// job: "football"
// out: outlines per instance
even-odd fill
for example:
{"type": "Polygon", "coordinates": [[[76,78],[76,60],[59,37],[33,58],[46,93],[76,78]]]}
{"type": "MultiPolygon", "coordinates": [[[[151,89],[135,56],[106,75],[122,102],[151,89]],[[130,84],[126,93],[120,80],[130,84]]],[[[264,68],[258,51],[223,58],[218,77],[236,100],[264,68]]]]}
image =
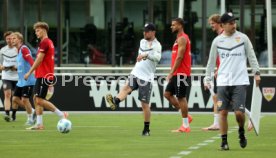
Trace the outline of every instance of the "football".
{"type": "Polygon", "coordinates": [[[69,133],[70,132],[72,128],[72,124],[70,120],[66,119],[62,119],[58,121],[57,126],[57,130],[61,133],[69,133]]]}

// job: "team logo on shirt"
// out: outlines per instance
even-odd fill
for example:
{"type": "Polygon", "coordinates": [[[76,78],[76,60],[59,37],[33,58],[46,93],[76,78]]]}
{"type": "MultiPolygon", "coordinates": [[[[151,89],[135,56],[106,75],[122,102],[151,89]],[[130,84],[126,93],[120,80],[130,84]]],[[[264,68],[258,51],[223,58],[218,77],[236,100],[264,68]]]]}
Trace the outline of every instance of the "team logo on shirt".
{"type": "Polygon", "coordinates": [[[235,37],[236,42],[239,43],[241,39],[241,37],[235,37]]]}
{"type": "Polygon", "coordinates": [[[274,98],[275,91],[275,87],[263,87],[262,90],[263,95],[265,99],[269,102],[274,98]]]}

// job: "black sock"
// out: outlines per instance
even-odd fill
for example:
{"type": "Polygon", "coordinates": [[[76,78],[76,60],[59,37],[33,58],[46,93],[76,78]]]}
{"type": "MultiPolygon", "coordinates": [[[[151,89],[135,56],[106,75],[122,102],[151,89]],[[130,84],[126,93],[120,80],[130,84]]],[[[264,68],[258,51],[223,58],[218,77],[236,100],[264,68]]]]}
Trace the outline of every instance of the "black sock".
{"type": "Polygon", "coordinates": [[[17,109],[13,109],[12,112],[12,117],[14,121],[16,119],[16,115],[17,109]]]}
{"type": "Polygon", "coordinates": [[[245,132],[244,127],[239,127],[239,132],[238,130],[239,134],[239,138],[244,138],[245,136],[244,137],[245,132]]]}
{"type": "Polygon", "coordinates": [[[144,131],[149,131],[150,122],[144,122],[144,131]]]}
{"type": "Polygon", "coordinates": [[[222,141],[223,142],[227,142],[227,134],[223,134],[225,135],[221,135],[222,141]]]}
{"type": "Polygon", "coordinates": [[[245,132],[244,127],[239,127],[239,131],[240,135],[242,132],[244,135],[244,130],[245,132]]]}
{"type": "Polygon", "coordinates": [[[121,102],[119,98],[115,97],[114,98],[114,103],[117,105],[119,105],[120,101],[121,102]]]}
{"type": "Polygon", "coordinates": [[[5,110],[6,115],[10,116],[8,115],[10,115],[10,110],[5,110]]]}

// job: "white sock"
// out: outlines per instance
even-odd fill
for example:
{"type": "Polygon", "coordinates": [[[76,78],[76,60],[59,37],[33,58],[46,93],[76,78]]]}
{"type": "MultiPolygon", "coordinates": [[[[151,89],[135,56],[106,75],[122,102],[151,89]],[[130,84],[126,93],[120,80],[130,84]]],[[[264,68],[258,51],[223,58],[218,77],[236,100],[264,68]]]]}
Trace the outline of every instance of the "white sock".
{"type": "Polygon", "coordinates": [[[35,113],[35,111],[32,107],[32,113],[35,113]]]}
{"type": "Polygon", "coordinates": [[[32,120],[32,114],[27,114],[27,118],[28,120],[32,120]]]}
{"type": "Polygon", "coordinates": [[[219,125],[219,114],[214,114],[214,125],[219,125]]]}
{"type": "Polygon", "coordinates": [[[37,115],[37,120],[36,124],[39,125],[43,125],[43,120],[42,115],[37,115]]]}
{"type": "Polygon", "coordinates": [[[64,115],[63,112],[62,113],[59,109],[55,108],[57,109],[54,111],[60,118],[63,118],[64,115]]]}
{"type": "Polygon", "coordinates": [[[183,120],[183,124],[184,128],[190,127],[189,126],[189,122],[187,116],[186,118],[182,118],[183,120]]]}

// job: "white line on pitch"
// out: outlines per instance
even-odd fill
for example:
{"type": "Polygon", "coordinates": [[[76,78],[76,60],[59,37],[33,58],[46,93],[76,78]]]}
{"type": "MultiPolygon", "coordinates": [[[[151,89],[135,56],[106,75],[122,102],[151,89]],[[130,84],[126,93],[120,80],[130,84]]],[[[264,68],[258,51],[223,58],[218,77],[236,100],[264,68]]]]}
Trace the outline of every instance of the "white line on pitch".
{"type": "Polygon", "coordinates": [[[188,149],[193,150],[199,149],[199,146],[191,146],[193,147],[189,147],[188,149]]]}
{"type": "Polygon", "coordinates": [[[177,154],[181,155],[188,155],[192,152],[190,151],[181,151],[181,152],[177,154]]]}

